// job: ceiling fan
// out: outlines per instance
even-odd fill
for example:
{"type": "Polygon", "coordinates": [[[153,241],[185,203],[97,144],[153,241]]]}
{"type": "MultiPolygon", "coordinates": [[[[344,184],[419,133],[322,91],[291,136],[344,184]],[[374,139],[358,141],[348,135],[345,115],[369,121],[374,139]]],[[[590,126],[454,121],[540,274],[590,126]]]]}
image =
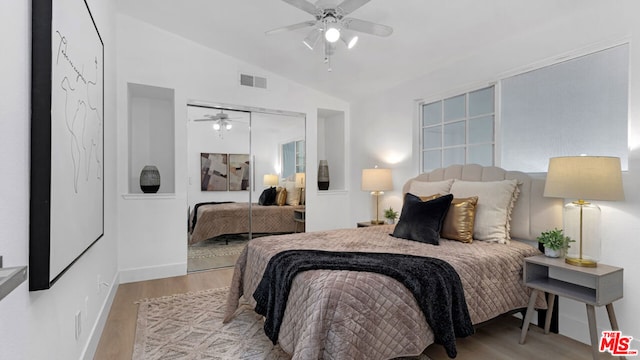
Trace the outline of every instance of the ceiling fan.
{"type": "MultiPolygon", "coordinates": [[[[232,129],[232,125],[231,123],[233,118],[230,118],[228,114],[224,113],[221,109],[220,112],[216,114],[205,114],[203,118],[195,119],[193,121],[214,121],[213,126],[212,124],[214,130],[220,131],[224,129],[228,131],[232,129]]],[[[221,138],[223,133],[220,133],[221,138]]]]}
{"type": "Polygon", "coordinates": [[[329,64],[329,71],[331,71],[330,56],[334,54],[336,41],[342,40],[349,49],[353,48],[358,40],[358,36],[351,32],[359,32],[384,37],[393,34],[393,29],[388,26],[354,18],[344,17],[346,16],[369,2],[371,0],[344,0],[338,4],[330,0],[319,0],[314,4],[306,0],[282,0],[285,2],[314,16],[315,19],[282,27],[267,31],[266,36],[305,28],[312,28],[303,41],[304,45],[313,50],[316,46],[321,36],[324,35],[324,61],[329,64]]]}

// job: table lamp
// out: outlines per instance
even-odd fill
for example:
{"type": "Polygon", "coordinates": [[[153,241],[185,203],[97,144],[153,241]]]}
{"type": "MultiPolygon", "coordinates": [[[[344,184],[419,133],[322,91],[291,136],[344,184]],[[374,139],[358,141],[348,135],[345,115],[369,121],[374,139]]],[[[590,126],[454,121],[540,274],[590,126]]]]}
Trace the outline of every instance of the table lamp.
{"type": "Polygon", "coordinates": [[[266,187],[274,187],[278,186],[279,180],[277,175],[273,174],[265,174],[263,177],[263,185],[266,187]]]}
{"type": "Polygon", "coordinates": [[[565,205],[563,215],[564,234],[574,240],[566,255],[565,262],[572,265],[588,267],[596,267],[600,256],[601,247],[600,228],[600,207],[584,200],[601,200],[612,201],[624,199],[620,159],[616,157],[584,156],[550,158],[548,172],[545,184],[544,196],[571,199],[578,199],[565,205]]]}
{"type": "Polygon", "coordinates": [[[304,205],[305,203],[305,195],[304,191],[305,187],[305,173],[296,173],[295,176],[295,188],[299,188],[299,201],[300,205],[304,205]]]}
{"type": "Polygon", "coordinates": [[[371,191],[372,195],[376,196],[376,216],[375,220],[371,220],[371,224],[383,224],[384,222],[379,219],[379,196],[385,193],[382,191],[392,190],[393,186],[391,173],[391,169],[382,169],[377,167],[372,169],[362,169],[362,176],[361,189],[364,191],[371,191]]]}

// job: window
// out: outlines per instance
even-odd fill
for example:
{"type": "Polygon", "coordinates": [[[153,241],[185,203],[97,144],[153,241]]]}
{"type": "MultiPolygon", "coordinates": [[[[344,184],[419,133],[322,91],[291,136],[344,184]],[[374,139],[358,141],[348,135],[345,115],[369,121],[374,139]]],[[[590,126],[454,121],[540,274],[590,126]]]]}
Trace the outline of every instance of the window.
{"type": "Polygon", "coordinates": [[[507,169],[528,172],[547,172],[549,158],[559,156],[576,156],[581,154],[620,157],[623,171],[627,169],[628,151],[629,47],[627,43],[507,78],[501,81],[501,109],[499,138],[501,153],[501,166],[507,169]]]}
{"type": "Polygon", "coordinates": [[[485,166],[494,165],[495,142],[494,125],[495,115],[494,96],[494,86],[485,88],[429,103],[421,104],[421,133],[422,171],[428,171],[441,167],[457,164],[475,163],[485,166]]]}
{"type": "Polygon", "coordinates": [[[281,177],[284,178],[294,179],[296,173],[305,173],[305,140],[299,140],[297,141],[292,141],[281,145],[281,177]]]}

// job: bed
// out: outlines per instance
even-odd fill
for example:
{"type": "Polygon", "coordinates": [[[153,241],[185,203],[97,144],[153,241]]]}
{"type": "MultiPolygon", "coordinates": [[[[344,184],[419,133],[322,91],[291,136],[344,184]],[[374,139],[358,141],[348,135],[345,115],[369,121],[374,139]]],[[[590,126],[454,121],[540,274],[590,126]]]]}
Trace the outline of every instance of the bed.
{"type": "MultiPolygon", "coordinates": [[[[524,257],[540,254],[538,249],[525,241],[534,239],[541,231],[560,226],[562,200],[542,198],[544,180],[531,177],[523,173],[506,171],[500,168],[465,165],[449,167],[420,175],[406,182],[402,192],[430,191],[444,182],[457,181],[471,186],[486,185],[507,180],[516,184],[518,195],[511,212],[507,213],[507,230],[512,237],[498,241],[480,241],[464,242],[456,240],[439,239],[439,246],[390,236],[395,230],[394,225],[388,225],[265,237],[252,240],[244,250],[236,264],[227,305],[225,322],[231,322],[236,311],[249,311],[242,303],[253,309],[256,304],[252,295],[259,283],[270,259],[276,254],[291,249],[306,249],[353,252],[405,253],[442,259],[449,263],[459,274],[472,324],[478,324],[514,310],[526,307],[530,293],[522,282],[522,265],[524,257]]],[[[397,357],[418,355],[434,341],[434,335],[412,293],[395,279],[375,273],[351,271],[312,270],[301,273],[293,279],[278,339],[279,346],[294,359],[389,359],[397,357]]],[[[546,308],[545,300],[539,295],[535,307],[546,308]]],[[[477,201],[479,212],[481,203],[487,209],[486,197],[477,201]]]]}
{"type": "Polygon", "coordinates": [[[189,222],[190,228],[189,245],[221,235],[248,233],[250,226],[252,233],[292,233],[300,230],[300,223],[294,221],[294,211],[305,208],[300,205],[285,205],[281,206],[273,205],[265,206],[254,203],[250,204],[246,202],[228,202],[230,203],[204,204],[191,211],[189,222]],[[195,226],[192,226],[194,222],[194,216],[196,217],[195,226]],[[251,225],[248,219],[251,213],[251,225]]]}

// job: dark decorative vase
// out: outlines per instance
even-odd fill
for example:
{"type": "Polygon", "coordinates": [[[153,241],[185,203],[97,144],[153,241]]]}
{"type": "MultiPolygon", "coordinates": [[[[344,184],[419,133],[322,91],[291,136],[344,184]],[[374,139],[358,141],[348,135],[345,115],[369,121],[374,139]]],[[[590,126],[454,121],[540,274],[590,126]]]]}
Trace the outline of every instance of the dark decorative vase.
{"type": "Polygon", "coordinates": [[[156,166],[150,165],[146,165],[142,170],[140,176],[140,184],[141,190],[145,193],[155,193],[159,190],[160,186],[160,174],[156,166]]]}
{"type": "Polygon", "coordinates": [[[320,160],[318,170],[318,179],[317,177],[318,186],[319,190],[328,190],[330,182],[329,173],[328,163],[327,160],[320,160]]]}

